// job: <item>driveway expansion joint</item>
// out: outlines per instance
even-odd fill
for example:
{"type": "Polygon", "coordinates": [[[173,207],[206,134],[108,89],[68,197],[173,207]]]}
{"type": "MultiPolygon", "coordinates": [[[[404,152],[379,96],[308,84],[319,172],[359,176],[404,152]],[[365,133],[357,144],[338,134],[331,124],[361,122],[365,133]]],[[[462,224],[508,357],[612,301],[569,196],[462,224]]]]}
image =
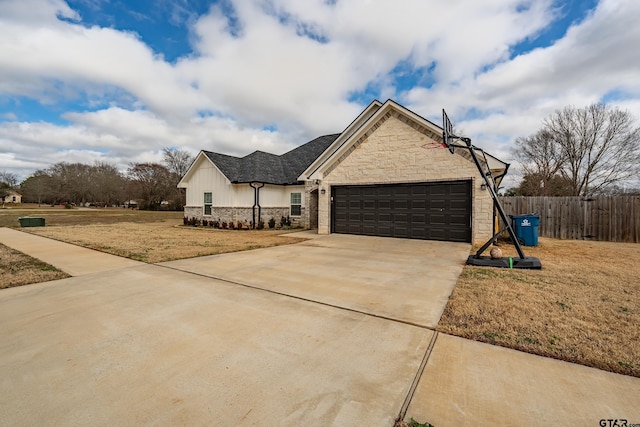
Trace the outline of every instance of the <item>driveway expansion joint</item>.
{"type": "Polygon", "coordinates": [[[186,270],[157,263],[158,264],[148,264],[155,266],[210,279],[212,279],[231,284],[268,293],[286,297],[298,300],[317,304],[337,309],[359,314],[384,320],[386,320],[411,326],[437,333],[435,327],[430,327],[425,325],[386,316],[375,314],[347,307],[337,305],[289,294],[268,289],[258,286],[245,283],[224,278],[186,270]]]}
{"type": "Polygon", "coordinates": [[[438,334],[438,332],[434,330],[432,337],[423,357],[422,361],[414,378],[411,385],[396,421],[396,423],[400,421],[404,420],[409,406],[412,400],[418,385],[435,344],[438,334]]]}

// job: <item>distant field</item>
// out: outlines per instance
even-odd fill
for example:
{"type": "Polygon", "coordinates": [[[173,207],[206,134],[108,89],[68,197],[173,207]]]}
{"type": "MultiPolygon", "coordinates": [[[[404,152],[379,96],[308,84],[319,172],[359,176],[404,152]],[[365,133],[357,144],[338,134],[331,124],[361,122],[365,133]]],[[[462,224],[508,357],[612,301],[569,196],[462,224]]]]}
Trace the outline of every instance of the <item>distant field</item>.
{"type": "Polygon", "coordinates": [[[181,220],[184,212],[148,211],[134,210],[122,208],[82,208],[66,209],[61,206],[50,207],[45,205],[39,206],[35,204],[23,204],[18,207],[8,207],[0,210],[0,227],[9,227],[16,228],[21,227],[17,218],[25,216],[35,216],[44,217],[47,226],[59,226],[101,224],[111,224],[123,222],[144,223],[161,221],[173,219],[181,220]]]}

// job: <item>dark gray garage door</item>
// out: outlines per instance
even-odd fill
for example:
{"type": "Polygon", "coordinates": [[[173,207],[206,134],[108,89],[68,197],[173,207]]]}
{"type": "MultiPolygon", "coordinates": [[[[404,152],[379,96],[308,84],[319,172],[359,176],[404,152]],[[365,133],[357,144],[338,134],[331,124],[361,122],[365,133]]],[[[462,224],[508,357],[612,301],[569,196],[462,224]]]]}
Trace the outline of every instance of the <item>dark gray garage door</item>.
{"type": "Polygon", "coordinates": [[[465,242],[471,242],[471,181],[454,181],[450,182],[353,186],[342,186],[332,187],[332,232],[350,234],[465,242]]]}

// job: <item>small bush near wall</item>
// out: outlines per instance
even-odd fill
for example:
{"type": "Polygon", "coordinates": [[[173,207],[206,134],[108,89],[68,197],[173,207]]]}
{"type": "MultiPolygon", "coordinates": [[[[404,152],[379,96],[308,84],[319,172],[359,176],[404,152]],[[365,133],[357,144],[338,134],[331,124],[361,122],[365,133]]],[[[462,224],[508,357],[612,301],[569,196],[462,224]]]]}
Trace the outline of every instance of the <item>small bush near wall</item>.
{"type": "Polygon", "coordinates": [[[271,217],[268,222],[268,225],[270,229],[273,229],[275,227],[276,221],[273,217],[271,217]]]}
{"type": "Polygon", "coordinates": [[[284,216],[281,218],[280,225],[281,227],[290,226],[291,226],[291,221],[289,216],[285,217],[284,216]]]}

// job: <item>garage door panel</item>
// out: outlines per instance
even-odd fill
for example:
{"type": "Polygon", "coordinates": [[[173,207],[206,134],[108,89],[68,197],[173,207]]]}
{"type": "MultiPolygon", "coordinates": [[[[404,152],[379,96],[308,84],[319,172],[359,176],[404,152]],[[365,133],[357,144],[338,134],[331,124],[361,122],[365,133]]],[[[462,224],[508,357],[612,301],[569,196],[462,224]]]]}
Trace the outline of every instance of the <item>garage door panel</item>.
{"type": "Polygon", "coordinates": [[[345,233],[410,238],[471,242],[471,186],[470,181],[455,182],[404,184],[390,184],[359,186],[341,186],[332,188],[332,232],[345,233]]]}
{"type": "Polygon", "coordinates": [[[446,223],[446,219],[445,215],[441,214],[431,214],[429,217],[429,222],[433,225],[443,225],[446,223]]]}

